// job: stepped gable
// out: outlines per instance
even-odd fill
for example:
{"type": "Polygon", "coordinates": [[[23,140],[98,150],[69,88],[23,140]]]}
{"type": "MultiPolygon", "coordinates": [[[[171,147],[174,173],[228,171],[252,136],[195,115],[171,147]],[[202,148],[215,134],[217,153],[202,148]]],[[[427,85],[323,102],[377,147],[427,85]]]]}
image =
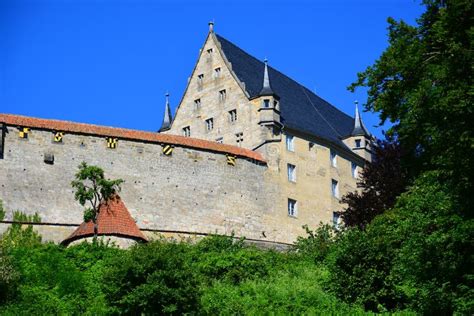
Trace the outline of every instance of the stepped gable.
{"type": "MultiPolygon", "coordinates": [[[[354,125],[354,119],[318,96],[311,91],[272,67],[268,66],[269,77],[271,78],[271,88],[280,98],[280,102],[281,120],[283,125],[294,130],[313,135],[343,147],[347,148],[341,139],[351,135],[354,125]]],[[[232,70],[241,82],[245,83],[245,88],[251,99],[252,98],[258,97],[261,90],[263,81],[265,64],[247,53],[232,43],[221,36],[216,34],[216,36],[221,45],[221,48],[228,61],[232,64],[232,70]]]]}
{"type": "Polygon", "coordinates": [[[120,139],[135,140],[152,143],[164,144],[168,144],[227,154],[232,154],[239,157],[247,158],[259,163],[265,164],[266,162],[260,153],[247,149],[235,146],[193,138],[176,135],[149,132],[143,131],[112,127],[58,120],[36,118],[18,115],[0,113],[0,122],[12,126],[36,128],[44,130],[59,131],[86,135],[101,136],[116,137],[120,139]]]}
{"type": "MultiPolygon", "coordinates": [[[[116,196],[107,202],[102,203],[99,208],[99,215],[97,220],[98,226],[98,236],[113,236],[131,239],[138,241],[146,242],[147,240],[140,230],[123,202],[119,196],[116,196]]],[[[65,246],[76,240],[94,236],[94,225],[92,221],[84,222],[67,238],[60,243],[65,246]]]]}

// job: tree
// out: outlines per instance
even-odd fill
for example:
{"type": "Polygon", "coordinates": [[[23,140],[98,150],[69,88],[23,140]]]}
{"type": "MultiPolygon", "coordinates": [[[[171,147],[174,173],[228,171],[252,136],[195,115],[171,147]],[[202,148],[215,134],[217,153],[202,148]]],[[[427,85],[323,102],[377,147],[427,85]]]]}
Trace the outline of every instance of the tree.
{"type": "Polygon", "coordinates": [[[341,203],[347,204],[347,210],[341,214],[345,224],[350,227],[355,226],[364,229],[366,225],[370,223],[374,217],[395,206],[396,199],[404,190],[407,184],[408,179],[406,170],[401,166],[401,151],[400,144],[392,139],[387,138],[387,140],[377,142],[377,145],[373,147],[373,160],[365,166],[361,173],[361,177],[357,184],[358,187],[362,189],[361,192],[350,192],[341,198],[341,203]]]}
{"type": "Polygon", "coordinates": [[[106,202],[115,197],[116,193],[120,191],[121,187],[120,187],[124,180],[120,179],[113,180],[105,179],[104,172],[100,167],[87,165],[87,163],[83,162],[79,166],[79,170],[75,176],[75,180],[71,182],[72,187],[76,190],[75,195],[75,199],[84,207],[86,203],[90,203],[90,207],[86,207],[84,214],[84,221],[87,222],[92,221],[94,224],[94,238],[97,238],[98,228],[97,220],[98,218],[101,204],[106,202]]]}
{"type": "Polygon", "coordinates": [[[474,198],[474,164],[472,160],[474,156],[474,114],[472,101],[473,95],[473,56],[472,52],[474,4],[471,0],[423,0],[427,10],[417,21],[417,26],[411,26],[402,21],[398,22],[391,18],[388,19],[389,45],[376,62],[358,75],[358,80],[349,87],[350,91],[360,87],[368,87],[368,98],[365,109],[380,113],[381,124],[388,120],[394,124],[389,132],[397,136],[406,154],[402,160],[414,176],[425,171],[438,170],[448,183],[465,213],[469,212],[474,198]]]}

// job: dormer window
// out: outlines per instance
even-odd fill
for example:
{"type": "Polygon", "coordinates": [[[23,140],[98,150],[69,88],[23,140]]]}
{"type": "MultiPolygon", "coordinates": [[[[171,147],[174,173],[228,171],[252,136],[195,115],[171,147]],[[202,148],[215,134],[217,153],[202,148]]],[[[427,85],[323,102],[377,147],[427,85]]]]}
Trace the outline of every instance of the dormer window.
{"type": "Polygon", "coordinates": [[[269,108],[270,106],[270,100],[268,99],[264,99],[263,102],[264,108],[269,108]]]}
{"type": "Polygon", "coordinates": [[[226,90],[224,89],[222,90],[220,90],[219,93],[219,100],[220,102],[224,102],[226,99],[226,90]]]}
{"type": "Polygon", "coordinates": [[[221,72],[221,68],[219,67],[217,68],[215,68],[214,71],[214,78],[220,78],[221,72]]]}
{"type": "Polygon", "coordinates": [[[355,139],[355,146],[356,148],[360,148],[361,146],[361,139],[355,139]]]}

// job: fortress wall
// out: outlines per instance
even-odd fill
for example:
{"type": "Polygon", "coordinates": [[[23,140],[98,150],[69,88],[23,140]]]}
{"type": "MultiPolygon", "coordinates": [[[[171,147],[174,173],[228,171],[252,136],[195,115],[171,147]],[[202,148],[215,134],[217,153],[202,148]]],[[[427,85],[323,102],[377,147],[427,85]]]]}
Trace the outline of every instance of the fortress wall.
{"type": "MultiPolygon", "coordinates": [[[[237,235],[252,238],[285,242],[292,241],[295,236],[288,236],[278,227],[273,224],[276,213],[274,202],[279,194],[278,185],[267,180],[265,163],[247,157],[239,156],[234,167],[227,165],[225,152],[209,151],[204,148],[197,148],[176,144],[172,156],[162,155],[162,147],[158,142],[133,139],[118,139],[117,149],[107,149],[105,135],[94,135],[66,131],[62,143],[54,143],[53,138],[54,123],[49,128],[31,128],[27,139],[19,138],[18,125],[13,124],[0,115],[0,122],[7,121],[3,129],[3,159],[0,155],[0,196],[7,211],[7,219],[11,219],[11,211],[18,210],[28,214],[39,213],[43,222],[78,224],[82,222],[83,209],[74,198],[73,190],[70,184],[82,161],[104,168],[107,178],[121,178],[125,180],[120,195],[140,228],[226,234],[233,232],[237,235]],[[54,154],[54,164],[44,163],[44,154],[54,154]]],[[[70,232],[69,228],[59,228],[65,232],[57,236],[70,232]]],[[[45,240],[60,238],[45,236],[45,240]]]]}

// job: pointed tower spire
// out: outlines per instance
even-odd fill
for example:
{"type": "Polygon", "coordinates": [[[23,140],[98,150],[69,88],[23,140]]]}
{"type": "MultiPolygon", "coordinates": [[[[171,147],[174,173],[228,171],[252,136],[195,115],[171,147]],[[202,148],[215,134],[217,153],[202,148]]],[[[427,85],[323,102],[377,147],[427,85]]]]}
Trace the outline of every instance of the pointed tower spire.
{"type": "Polygon", "coordinates": [[[354,127],[352,132],[352,136],[370,136],[370,134],[365,127],[365,126],[360,115],[358,105],[358,100],[354,101],[355,105],[355,110],[354,127]]]}
{"type": "Polygon", "coordinates": [[[264,60],[265,65],[264,68],[264,73],[263,86],[259,94],[260,96],[273,95],[275,94],[272,89],[271,87],[269,75],[268,70],[268,61],[266,57],[264,60]]]}
{"type": "Polygon", "coordinates": [[[168,91],[165,95],[166,98],[165,111],[161,128],[160,128],[159,132],[161,132],[169,130],[171,127],[172,117],[170,107],[169,99],[169,95],[168,91]]]}

